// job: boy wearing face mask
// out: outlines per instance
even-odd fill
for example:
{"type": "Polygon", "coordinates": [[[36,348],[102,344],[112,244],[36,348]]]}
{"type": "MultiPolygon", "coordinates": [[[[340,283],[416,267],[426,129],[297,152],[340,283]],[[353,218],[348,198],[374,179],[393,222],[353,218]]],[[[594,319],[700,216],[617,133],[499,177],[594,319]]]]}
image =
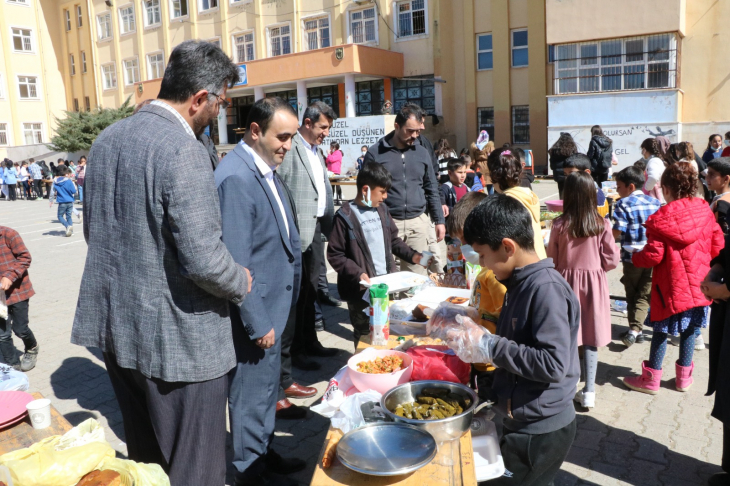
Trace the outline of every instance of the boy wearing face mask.
{"type": "Polygon", "coordinates": [[[335,215],[327,252],[328,261],[338,275],[337,285],[340,298],[347,303],[354,335],[354,343],[356,349],[361,336],[369,334],[369,318],[363,311],[369,306],[362,298],[365,290],[360,281],[370,282],[370,278],[390,273],[395,271],[394,255],[410,263],[428,265],[427,261],[422,262],[423,255],[409,247],[398,235],[398,230],[387,208],[383,203],[392,184],[392,175],[382,164],[370,162],[365,164],[357,175],[357,185],[358,197],[353,201],[345,202],[335,215]]]}
{"type": "Polygon", "coordinates": [[[366,146],[362,146],[361,149],[361,156],[357,158],[357,170],[358,172],[362,170],[362,168],[364,161],[365,156],[367,153],[368,147],[366,146]]]}

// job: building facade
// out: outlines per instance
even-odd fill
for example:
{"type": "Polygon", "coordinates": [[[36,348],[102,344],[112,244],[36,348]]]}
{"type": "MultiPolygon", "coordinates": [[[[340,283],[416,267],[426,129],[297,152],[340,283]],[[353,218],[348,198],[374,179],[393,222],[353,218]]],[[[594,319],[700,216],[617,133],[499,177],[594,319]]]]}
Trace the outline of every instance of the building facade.
{"type": "Polygon", "coordinates": [[[546,0],[546,36],[550,51],[554,53],[551,94],[548,98],[548,144],[554,143],[561,131],[571,133],[582,150],[587,150],[592,125],[598,124],[613,141],[620,168],[632,164],[641,157],[639,145],[646,138],[664,134],[673,142],[690,141],[701,156],[712,133],[723,134],[729,130],[730,88],[727,84],[730,68],[723,61],[730,50],[724,25],[730,17],[730,3],[711,0],[615,0],[611,3],[592,0],[546,0]]]}

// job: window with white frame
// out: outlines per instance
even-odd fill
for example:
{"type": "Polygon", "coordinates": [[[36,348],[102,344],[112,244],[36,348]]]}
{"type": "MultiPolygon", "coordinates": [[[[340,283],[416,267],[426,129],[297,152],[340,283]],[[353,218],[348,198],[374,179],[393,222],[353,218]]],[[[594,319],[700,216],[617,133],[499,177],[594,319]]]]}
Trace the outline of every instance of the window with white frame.
{"type": "Polygon", "coordinates": [[[124,75],[125,85],[129,86],[140,81],[138,58],[123,60],[124,71],[124,75]]]}
{"type": "Polygon", "coordinates": [[[71,26],[70,11],[66,9],[65,8],[64,13],[66,27],[66,31],[70,31],[71,30],[71,26]]]}
{"type": "Polygon", "coordinates": [[[282,26],[271,27],[268,29],[269,41],[269,50],[270,48],[269,56],[272,57],[291,53],[291,34],[289,25],[280,25],[282,26]]]}
{"type": "Polygon", "coordinates": [[[483,108],[478,108],[478,125],[480,133],[483,130],[488,132],[490,141],[495,139],[494,124],[494,107],[485,107],[483,108]]]}
{"type": "Polygon", "coordinates": [[[145,0],[144,5],[146,13],[145,21],[146,21],[145,25],[148,26],[156,25],[161,23],[161,17],[160,0],[145,0]]]}
{"type": "Polygon", "coordinates": [[[136,31],[136,26],[134,9],[134,5],[130,5],[119,9],[120,33],[124,34],[136,31]]]}
{"type": "Polygon", "coordinates": [[[557,45],[555,52],[554,84],[556,94],[587,92],[672,88],[677,87],[678,52],[676,34],[666,33],[656,35],[614,39],[574,44],[557,45]]]}
{"type": "Polygon", "coordinates": [[[104,89],[113,89],[117,87],[116,70],[116,65],[112,63],[106,64],[101,67],[102,72],[102,76],[104,84],[104,89]]]}
{"type": "Polygon", "coordinates": [[[89,96],[85,96],[85,109],[87,112],[91,111],[90,98],[89,96]]]}
{"type": "Polygon", "coordinates": [[[81,51],[82,72],[83,74],[87,73],[87,67],[86,56],[85,51],[81,51]]]}
{"type": "Polygon", "coordinates": [[[112,36],[111,12],[107,12],[97,16],[98,30],[98,36],[100,40],[110,39],[112,36]]]}
{"type": "Polygon", "coordinates": [[[377,42],[377,28],[378,26],[375,7],[373,7],[362,10],[351,12],[350,17],[350,29],[353,43],[362,43],[377,42]]]}
{"type": "Polygon", "coordinates": [[[37,77],[33,76],[18,76],[19,94],[20,99],[38,99],[37,84],[37,77]]]}
{"type": "Polygon", "coordinates": [[[330,38],[329,17],[325,16],[323,17],[304,19],[304,38],[307,46],[307,50],[313,50],[321,48],[325,48],[330,46],[330,38]]]}
{"type": "Polygon", "coordinates": [[[201,12],[213,9],[218,8],[218,0],[199,0],[199,9],[201,12]]]}
{"type": "Polygon", "coordinates": [[[171,5],[172,18],[175,19],[188,16],[188,0],[172,0],[171,5]]]}
{"type": "Polygon", "coordinates": [[[77,27],[80,28],[83,26],[83,16],[82,7],[79,5],[76,6],[77,18],[77,27]]]}
{"type": "Polygon", "coordinates": [[[14,51],[27,52],[32,52],[33,48],[31,33],[31,29],[12,28],[13,45],[14,51]]]}
{"type": "Polygon", "coordinates": [[[73,101],[74,110],[75,112],[79,112],[79,102],[77,98],[74,98],[73,101]]]}
{"type": "Polygon", "coordinates": [[[161,52],[147,55],[148,65],[148,79],[153,79],[162,78],[164,74],[164,54],[161,52]]]}
{"type": "Polygon", "coordinates": [[[512,62],[512,67],[523,67],[528,66],[528,33],[527,29],[518,29],[511,32],[512,62]]]}
{"type": "Polygon", "coordinates": [[[477,70],[491,70],[493,67],[493,56],[492,33],[488,34],[481,34],[477,35],[477,70]]]}
{"type": "Polygon", "coordinates": [[[75,63],[74,55],[70,53],[69,58],[69,65],[70,75],[72,75],[72,76],[76,74],[75,63]]]}
{"type": "Polygon", "coordinates": [[[234,42],[236,50],[236,59],[239,63],[251,61],[255,60],[254,36],[254,32],[247,32],[234,35],[234,42]]]}
{"type": "Polygon", "coordinates": [[[426,0],[406,0],[397,2],[396,7],[398,34],[399,38],[412,36],[426,34],[426,0]]]}
{"type": "Polygon", "coordinates": [[[512,106],[512,144],[530,144],[530,131],[529,110],[529,106],[525,105],[521,106],[512,106]]]}
{"type": "Polygon", "coordinates": [[[43,143],[42,123],[23,123],[23,130],[25,143],[26,145],[39,144],[43,143]]]}
{"type": "Polygon", "coordinates": [[[0,146],[7,146],[8,144],[8,138],[9,140],[8,134],[7,123],[0,123],[0,146]]]}

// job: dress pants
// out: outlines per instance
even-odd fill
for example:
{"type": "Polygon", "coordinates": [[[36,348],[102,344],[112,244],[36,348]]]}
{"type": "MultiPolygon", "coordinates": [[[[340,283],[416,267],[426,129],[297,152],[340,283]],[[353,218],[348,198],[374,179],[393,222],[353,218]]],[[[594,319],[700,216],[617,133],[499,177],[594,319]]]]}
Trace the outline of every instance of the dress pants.
{"type": "Polygon", "coordinates": [[[136,370],[123,368],[118,365],[114,354],[104,353],[106,367],[119,404],[124,424],[125,438],[130,459],[138,462],[159,464],[169,476],[171,486],[185,486],[194,484],[220,486],[225,484],[226,401],[228,390],[228,379],[226,375],[208,381],[196,383],[167,382],[154,378],[148,378],[136,370]]]}
{"type": "MultiPolygon", "coordinates": [[[[233,464],[236,470],[236,480],[252,480],[265,471],[265,458],[274,434],[276,404],[280,382],[281,350],[281,336],[277,336],[273,347],[265,350],[259,347],[246,335],[241,327],[233,325],[233,337],[237,360],[237,366],[229,372],[229,416],[233,441],[233,464]]],[[[206,484],[189,482],[188,484],[206,484]]]]}

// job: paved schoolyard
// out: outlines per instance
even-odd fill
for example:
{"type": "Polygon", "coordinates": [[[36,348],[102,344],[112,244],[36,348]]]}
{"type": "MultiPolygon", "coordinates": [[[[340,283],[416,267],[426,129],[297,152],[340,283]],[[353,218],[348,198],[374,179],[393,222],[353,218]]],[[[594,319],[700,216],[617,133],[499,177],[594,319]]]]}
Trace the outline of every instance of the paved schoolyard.
{"type": "MultiPolygon", "coordinates": [[[[556,482],[557,486],[578,484],[683,485],[704,484],[708,476],[719,470],[722,445],[721,425],[710,417],[712,398],[704,396],[708,372],[708,350],[696,354],[695,385],[687,394],[673,390],[674,365],[678,349],[669,346],[662,392],[654,397],[626,390],[619,379],[639,369],[640,362],[648,356],[649,344],[636,345],[626,351],[616,337],[626,328],[626,319],[616,312],[613,317],[614,343],[600,350],[597,383],[597,407],[589,413],[579,412],[577,438],[556,482]]],[[[79,224],[73,237],[66,238],[57,220],[55,207],[50,209],[47,201],[18,201],[13,203],[0,200],[0,224],[12,227],[20,232],[33,257],[30,275],[37,294],[31,299],[30,321],[41,347],[38,366],[28,374],[32,391],[41,391],[71,423],[76,424],[92,416],[104,425],[108,440],[122,456],[126,453],[120,413],[99,352],[70,344],[70,332],[87,250],[79,224]]],[[[274,446],[282,455],[302,457],[308,461],[309,468],[295,476],[303,485],[309,483],[328,425],[327,420],[311,412],[305,421],[278,421],[274,446]]],[[[351,332],[346,308],[326,308],[327,331],[319,335],[323,345],[342,349],[336,357],[321,361],[322,370],[314,372],[295,372],[296,381],[324,390],[328,380],[352,353],[351,332]]],[[[533,186],[541,200],[553,199],[557,191],[554,182],[544,181],[533,186]]],[[[623,295],[618,271],[609,274],[611,293],[623,295]]],[[[354,195],[354,189],[346,187],[345,196],[354,195]]],[[[296,402],[308,405],[317,399],[296,402]]],[[[330,273],[330,282],[334,283],[336,276],[330,273]]]]}

